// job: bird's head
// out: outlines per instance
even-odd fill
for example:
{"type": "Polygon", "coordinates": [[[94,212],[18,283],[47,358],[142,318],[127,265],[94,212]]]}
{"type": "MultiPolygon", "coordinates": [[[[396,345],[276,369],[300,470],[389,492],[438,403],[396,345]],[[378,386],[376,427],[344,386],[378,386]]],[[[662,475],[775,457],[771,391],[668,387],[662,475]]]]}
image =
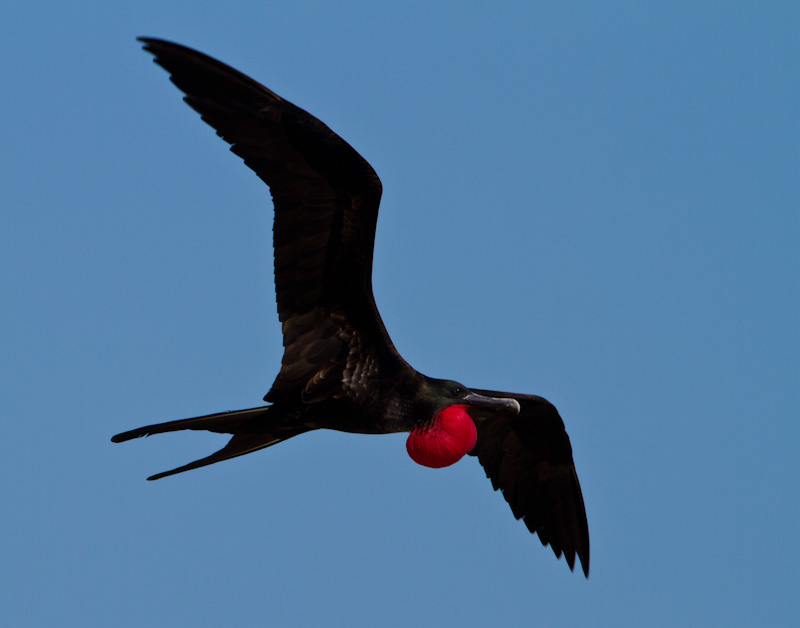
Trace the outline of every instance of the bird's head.
{"type": "Polygon", "coordinates": [[[415,413],[422,423],[412,430],[407,441],[407,450],[412,460],[424,466],[438,468],[452,465],[474,448],[477,438],[477,428],[467,411],[471,407],[478,406],[509,410],[518,414],[521,408],[515,399],[494,397],[477,394],[458,382],[424,377],[415,404],[415,413]]]}

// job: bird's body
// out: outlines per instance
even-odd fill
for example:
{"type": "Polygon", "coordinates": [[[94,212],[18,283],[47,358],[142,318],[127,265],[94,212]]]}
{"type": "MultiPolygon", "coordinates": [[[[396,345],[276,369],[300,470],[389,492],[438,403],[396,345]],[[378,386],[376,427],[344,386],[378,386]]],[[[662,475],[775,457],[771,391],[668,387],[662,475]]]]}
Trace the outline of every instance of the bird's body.
{"type": "Polygon", "coordinates": [[[151,425],[119,434],[111,440],[118,442],[153,434],[189,429],[231,434],[230,443],[213,455],[148,479],[156,479],[256,451],[311,430],[326,429],[369,434],[410,432],[407,449],[413,460],[432,468],[451,465],[466,454],[477,456],[496,488],[502,490],[514,513],[559,556],[564,553],[571,569],[577,554],[588,575],[589,553],[588,527],[568,435],[554,406],[539,396],[471,390],[453,381],[429,378],[417,372],[395,351],[373,299],[371,278],[374,236],[382,187],[374,169],[351,147],[317,119],[237,71],[199,52],[162,40],[142,39],[148,52],[170,73],[172,81],[186,94],[185,100],[270,187],[275,208],[274,237],[276,295],[285,348],[281,368],[266,398],[267,406],[151,425]]]}

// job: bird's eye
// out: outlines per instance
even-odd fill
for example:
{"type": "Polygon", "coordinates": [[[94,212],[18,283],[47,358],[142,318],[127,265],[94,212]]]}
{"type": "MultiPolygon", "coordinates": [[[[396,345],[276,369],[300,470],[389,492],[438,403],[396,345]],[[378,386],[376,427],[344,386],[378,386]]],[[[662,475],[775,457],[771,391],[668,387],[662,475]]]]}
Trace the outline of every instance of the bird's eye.
{"type": "Polygon", "coordinates": [[[452,394],[456,396],[461,395],[464,391],[465,390],[461,387],[456,386],[456,387],[453,388],[452,393],[452,394]]]}

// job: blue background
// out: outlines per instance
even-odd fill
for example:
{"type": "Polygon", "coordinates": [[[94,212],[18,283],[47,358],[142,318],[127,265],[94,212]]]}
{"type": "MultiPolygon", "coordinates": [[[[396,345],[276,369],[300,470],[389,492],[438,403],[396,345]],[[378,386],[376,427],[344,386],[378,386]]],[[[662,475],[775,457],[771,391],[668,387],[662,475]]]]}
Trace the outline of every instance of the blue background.
{"type": "Polygon", "coordinates": [[[7,626],[723,626],[798,625],[800,338],[800,11],[796,2],[559,3],[439,2],[12,2],[0,19],[3,139],[0,145],[0,394],[2,398],[2,617],[7,626]],[[437,472],[417,466],[406,455],[403,437],[313,433],[255,455],[151,484],[144,477],[203,456],[225,444],[223,436],[185,433],[112,446],[111,434],[147,423],[258,405],[277,371],[282,351],[271,276],[271,206],[267,189],[185,105],[165,74],[133,40],[142,34],[188,44],[231,64],[322,119],[371,161],[385,185],[373,270],[376,298],[397,348],[419,371],[480,387],[540,394],[557,404],[570,433],[591,527],[591,579],[571,572],[517,522],[473,458],[437,472]]]}

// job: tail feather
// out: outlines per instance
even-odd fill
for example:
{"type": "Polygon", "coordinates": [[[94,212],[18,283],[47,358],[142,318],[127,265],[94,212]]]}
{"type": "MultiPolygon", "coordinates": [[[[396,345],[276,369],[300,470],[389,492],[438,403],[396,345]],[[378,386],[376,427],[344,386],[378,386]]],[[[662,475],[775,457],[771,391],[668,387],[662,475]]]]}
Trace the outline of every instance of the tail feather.
{"type": "Polygon", "coordinates": [[[145,436],[183,430],[198,430],[234,434],[226,446],[209,456],[174,469],[151,476],[147,480],[155,480],[247,454],[270,446],[311,429],[305,425],[289,426],[284,423],[265,420],[273,405],[254,408],[230,412],[226,412],[150,425],[118,434],[112,437],[112,442],[118,443],[145,436]]]}
{"type": "Polygon", "coordinates": [[[299,432],[283,433],[279,436],[266,433],[244,433],[234,435],[225,447],[211,455],[174,469],[147,477],[150,481],[202,467],[233,458],[257,451],[275,444],[293,436],[299,432]]]}
{"type": "Polygon", "coordinates": [[[171,421],[142,427],[115,435],[111,438],[112,442],[118,443],[145,436],[183,430],[198,430],[233,434],[245,423],[261,415],[265,415],[270,406],[263,406],[244,410],[218,413],[192,418],[171,421]]]}

